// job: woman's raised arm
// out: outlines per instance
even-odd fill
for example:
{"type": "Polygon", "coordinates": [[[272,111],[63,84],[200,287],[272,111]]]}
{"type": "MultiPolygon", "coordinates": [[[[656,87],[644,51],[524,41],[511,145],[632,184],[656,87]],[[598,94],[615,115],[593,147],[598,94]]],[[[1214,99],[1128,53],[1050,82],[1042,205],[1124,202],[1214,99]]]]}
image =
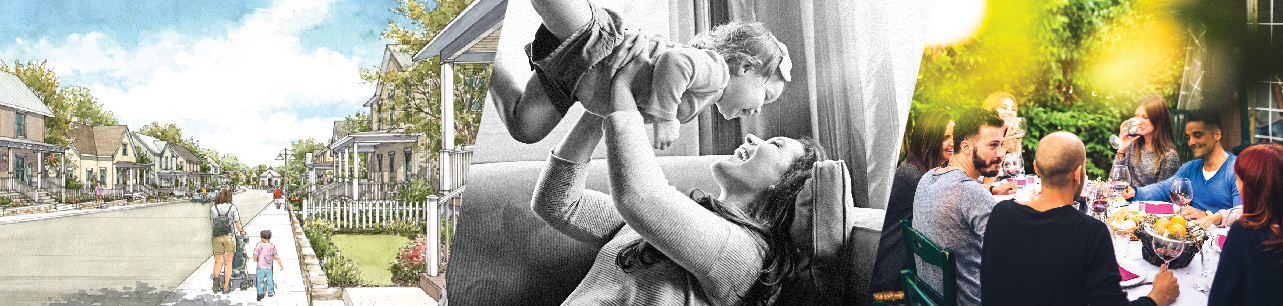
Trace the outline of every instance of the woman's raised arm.
{"type": "MultiPolygon", "coordinates": [[[[756,280],[765,249],[750,232],[704,208],[670,185],[658,165],[646,133],[642,116],[637,110],[631,94],[617,94],[628,90],[615,88],[613,112],[605,118],[604,126],[611,191],[617,209],[625,221],[648,242],[674,262],[697,277],[706,289],[716,294],[736,291],[756,280]]],[[[622,82],[617,81],[617,87],[623,87],[622,82]]]]}
{"type": "Polygon", "coordinates": [[[601,137],[601,118],[585,112],[568,135],[550,155],[548,163],[535,187],[535,192],[531,204],[533,211],[555,229],[577,240],[599,246],[609,241],[613,234],[624,224],[611,201],[610,197],[602,193],[585,189],[586,177],[585,170],[593,152],[601,137]]]}

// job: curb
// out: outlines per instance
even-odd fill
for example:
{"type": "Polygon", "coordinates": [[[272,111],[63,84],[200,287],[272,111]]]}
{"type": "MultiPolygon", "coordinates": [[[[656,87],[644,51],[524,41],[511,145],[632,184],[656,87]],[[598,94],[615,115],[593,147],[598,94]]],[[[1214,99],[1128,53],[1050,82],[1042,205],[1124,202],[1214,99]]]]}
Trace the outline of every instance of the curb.
{"type": "MultiPolygon", "coordinates": [[[[0,225],[12,224],[33,221],[37,221],[64,217],[68,217],[100,213],[144,208],[177,203],[188,201],[181,199],[176,199],[171,201],[162,202],[144,203],[114,206],[104,209],[83,209],[69,210],[64,213],[57,211],[50,213],[45,213],[49,215],[37,216],[26,219],[4,220],[0,220],[0,225]]],[[[235,194],[243,193],[243,191],[234,193],[235,194]]]]}
{"type": "Polygon", "coordinates": [[[304,284],[308,294],[309,299],[309,303],[320,302],[342,302],[343,288],[339,287],[330,287],[328,283],[328,278],[322,268],[319,260],[311,246],[310,242],[304,233],[302,228],[295,214],[292,212],[289,214],[295,237],[296,248],[298,252],[300,270],[303,274],[304,284]]]}
{"type": "Polygon", "coordinates": [[[163,202],[143,203],[137,204],[116,206],[104,209],[80,209],[68,211],[62,215],[58,212],[53,212],[48,215],[32,217],[33,218],[0,221],[0,225],[12,224],[33,221],[37,221],[58,218],[84,215],[108,212],[136,209],[176,203],[184,201],[178,200],[163,202]]]}

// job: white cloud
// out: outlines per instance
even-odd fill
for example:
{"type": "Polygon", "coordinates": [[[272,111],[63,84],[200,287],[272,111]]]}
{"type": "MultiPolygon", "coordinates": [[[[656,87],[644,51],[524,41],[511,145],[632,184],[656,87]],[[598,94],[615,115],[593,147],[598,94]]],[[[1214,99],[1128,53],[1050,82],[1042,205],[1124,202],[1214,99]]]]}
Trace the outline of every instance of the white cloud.
{"type": "Polygon", "coordinates": [[[340,116],[353,112],[373,93],[373,87],[362,83],[358,76],[359,60],[325,48],[306,49],[300,44],[298,36],[326,19],[330,1],[296,0],[278,0],[270,8],[259,10],[242,18],[242,24],[220,37],[193,38],[174,33],[152,34],[134,50],[128,52],[106,35],[96,32],[69,35],[59,46],[45,38],[34,42],[18,39],[10,50],[0,51],[0,55],[37,54],[47,59],[59,74],[96,74],[119,80],[116,84],[86,84],[100,101],[124,123],[135,129],[153,121],[178,124],[186,134],[199,140],[202,146],[238,155],[241,161],[250,165],[276,163],[272,158],[292,140],[313,137],[324,142],[330,134],[331,122],[342,117],[302,118],[295,112],[305,109],[340,116]]]}

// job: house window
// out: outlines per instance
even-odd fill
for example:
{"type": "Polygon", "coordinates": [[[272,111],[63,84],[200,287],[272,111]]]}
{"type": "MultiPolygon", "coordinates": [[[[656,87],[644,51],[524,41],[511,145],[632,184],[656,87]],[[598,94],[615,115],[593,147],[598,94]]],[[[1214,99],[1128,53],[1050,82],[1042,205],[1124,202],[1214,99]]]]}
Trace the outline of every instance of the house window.
{"type": "Polygon", "coordinates": [[[94,176],[93,173],[93,169],[86,169],[86,175],[84,179],[85,182],[88,183],[92,180],[94,176]]]}
{"type": "Polygon", "coordinates": [[[20,112],[15,114],[16,132],[16,136],[22,138],[27,138],[26,129],[25,114],[20,112]]]}
{"type": "Polygon", "coordinates": [[[377,161],[376,166],[377,164],[376,171],[378,172],[382,172],[382,166],[383,156],[381,155],[377,155],[377,161]]]}
{"type": "Polygon", "coordinates": [[[408,179],[410,178],[412,173],[411,166],[411,155],[408,153],[404,154],[403,153],[404,159],[404,166],[406,174],[406,178],[408,179]]]}
{"type": "MultiPolygon", "coordinates": [[[[1283,143],[1283,71],[1270,71],[1265,74],[1265,79],[1257,79],[1247,80],[1248,101],[1251,108],[1242,114],[1246,115],[1251,113],[1252,138],[1250,143],[1283,143]]],[[[1283,44],[1283,0],[1254,0],[1248,2],[1248,9],[1249,26],[1269,37],[1269,44],[1276,46],[1283,44]]]]}
{"type": "Polygon", "coordinates": [[[99,184],[104,185],[105,185],[106,179],[106,168],[100,168],[99,171],[99,184]]]}
{"type": "Polygon", "coordinates": [[[124,147],[123,145],[121,149],[122,155],[123,156],[128,156],[128,146],[126,145],[124,147]]]}
{"type": "Polygon", "coordinates": [[[393,172],[396,169],[394,165],[395,159],[395,152],[388,152],[388,166],[389,172],[393,172]]]}

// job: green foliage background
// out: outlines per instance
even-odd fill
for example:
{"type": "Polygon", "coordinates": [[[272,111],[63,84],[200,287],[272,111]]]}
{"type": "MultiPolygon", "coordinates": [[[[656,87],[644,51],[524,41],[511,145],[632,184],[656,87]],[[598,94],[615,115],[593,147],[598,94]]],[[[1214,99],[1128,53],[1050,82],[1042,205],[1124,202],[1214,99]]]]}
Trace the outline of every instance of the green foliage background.
{"type": "MultiPolygon", "coordinates": [[[[913,100],[911,120],[924,111],[943,109],[955,112],[964,108],[977,108],[988,95],[997,91],[1006,91],[1016,96],[1020,116],[1026,118],[1028,129],[1022,144],[1026,165],[1030,164],[1038,140],[1053,131],[1069,131],[1077,134],[1087,145],[1089,175],[1095,178],[1106,175],[1114,154],[1108,143],[1108,136],[1117,134],[1119,124],[1132,114],[1140,97],[1159,93],[1173,108],[1179,91],[1185,52],[1180,48],[1148,50],[1136,65],[1144,68],[1141,76],[1122,85],[1101,66],[1118,64],[1103,60],[1128,55],[1127,43],[1138,35],[1170,20],[1170,8],[1148,6],[1147,2],[1139,0],[1056,0],[1044,2],[1001,0],[990,2],[988,22],[971,41],[946,47],[930,47],[924,52],[913,100]]],[[[1155,38],[1169,46],[1185,46],[1186,35],[1155,38]]]]}

